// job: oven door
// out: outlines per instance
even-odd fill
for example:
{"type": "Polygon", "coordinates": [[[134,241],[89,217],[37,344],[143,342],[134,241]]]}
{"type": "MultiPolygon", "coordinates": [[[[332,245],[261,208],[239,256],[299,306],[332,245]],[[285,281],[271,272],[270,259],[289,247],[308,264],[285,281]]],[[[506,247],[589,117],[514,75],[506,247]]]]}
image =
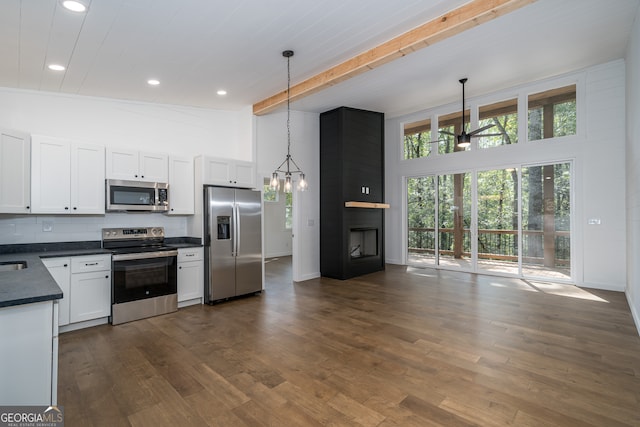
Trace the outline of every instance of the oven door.
{"type": "Polygon", "coordinates": [[[112,304],[118,304],[177,293],[177,250],[167,251],[113,255],[112,260],[112,304]]]}

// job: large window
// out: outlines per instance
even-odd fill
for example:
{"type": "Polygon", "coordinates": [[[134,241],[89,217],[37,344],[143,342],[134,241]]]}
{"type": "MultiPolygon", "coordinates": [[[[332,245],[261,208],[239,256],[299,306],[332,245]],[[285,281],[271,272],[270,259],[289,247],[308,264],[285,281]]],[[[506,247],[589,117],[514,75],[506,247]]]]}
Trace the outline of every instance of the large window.
{"type": "Polygon", "coordinates": [[[523,166],[520,173],[518,168],[511,168],[407,178],[407,206],[408,224],[407,259],[409,264],[419,266],[437,266],[468,271],[479,271],[536,278],[571,279],[571,162],[523,166]],[[476,208],[472,210],[472,200],[476,200],[476,208]]]}
{"type": "Polygon", "coordinates": [[[455,266],[466,269],[470,268],[471,243],[470,238],[471,212],[471,173],[458,173],[438,176],[438,247],[439,251],[438,264],[443,265],[455,266]]]}
{"type": "Polygon", "coordinates": [[[518,201],[518,187],[517,170],[512,168],[483,171],[477,173],[477,221],[478,269],[493,272],[514,274],[518,273],[518,246],[519,242],[518,201]]]}
{"type": "Polygon", "coordinates": [[[410,178],[407,180],[408,192],[408,197],[407,201],[408,205],[408,252],[409,262],[413,265],[433,265],[435,261],[436,224],[435,205],[436,201],[435,176],[428,176],[426,177],[410,178]]]}
{"type": "Polygon", "coordinates": [[[489,148],[503,145],[516,144],[518,141],[518,127],[517,98],[496,103],[489,105],[479,107],[479,127],[494,125],[480,134],[491,135],[478,138],[478,144],[479,148],[489,148]]]}
{"type": "Polygon", "coordinates": [[[285,228],[287,229],[291,229],[292,227],[292,223],[293,219],[292,215],[293,213],[292,198],[292,192],[288,193],[285,193],[285,228]]]}
{"type": "Polygon", "coordinates": [[[523,239],[522,243],[523,257],[523,273],[531,276],[570,277],[570,241],[571,185],[571,163],[561,163],[538,166],[523,167],[522,176],[522,225],[523,239]]]}
{"type": "Polygon", "coordinates": [[[263,200],[266,202],[278,202],[278,191],[272,188],[270,184],[270,179],[265,178],[264,180],[263,187],[263,200]]]}
{"type": "Polygon", "coordinates": [[[551,90],[529,95],[528,100],[528,137],[530,141],[572,135],[576,135],[576,84],[551,90]]]}
{"type": "Polygon", "coordinates": [[[413,159],[430,156],[431,151],[431,119],[426,119],[418,122],[406,123],[404,126],[404,159],[413,159]]]}

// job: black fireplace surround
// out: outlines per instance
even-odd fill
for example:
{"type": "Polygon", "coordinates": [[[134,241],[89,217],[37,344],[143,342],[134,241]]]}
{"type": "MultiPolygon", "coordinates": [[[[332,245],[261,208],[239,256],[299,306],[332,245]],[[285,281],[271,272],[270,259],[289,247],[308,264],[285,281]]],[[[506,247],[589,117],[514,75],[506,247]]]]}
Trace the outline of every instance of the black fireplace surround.
{"type": "Polygon", "coordinates": [[[359,202],[384,203],[384,114],[344,107],[320,114],[320,207],[321,276],[339,279],[346,279],[384,269],[384,209],[373,208],[345,207],[345,202],[355,201],[359,202]]]}

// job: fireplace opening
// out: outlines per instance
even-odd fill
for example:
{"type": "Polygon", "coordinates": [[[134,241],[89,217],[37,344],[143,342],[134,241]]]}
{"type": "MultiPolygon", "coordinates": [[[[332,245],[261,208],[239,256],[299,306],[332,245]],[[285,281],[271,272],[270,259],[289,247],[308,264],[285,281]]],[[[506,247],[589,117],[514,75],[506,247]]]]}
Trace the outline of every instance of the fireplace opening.
{"type": "Polygon", "coordinates": [[[351,228],[350,233],[349,247],[350,249],[350,258],[353,259],[378,256],[378,228],[351,228]]]}

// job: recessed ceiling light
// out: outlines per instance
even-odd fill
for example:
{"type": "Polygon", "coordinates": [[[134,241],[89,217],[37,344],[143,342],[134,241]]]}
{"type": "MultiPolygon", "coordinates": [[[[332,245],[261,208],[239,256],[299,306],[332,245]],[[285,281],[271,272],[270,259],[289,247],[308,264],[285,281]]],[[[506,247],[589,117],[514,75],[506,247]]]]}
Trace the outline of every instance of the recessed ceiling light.
{"type": "Polygon", "coordinates": [[[160,81],[156,79],[150,79],[146,82],[150,85],[155,86],[160,84],[160,81]]]}
{"type": "Polygon", "coordinates": [[[220,90],[218,90],[217,93],[218,95],[223,96],[227,94],[227,91],[222,89],[220,90]]]}
{"type": "Polygon", "coordinates": [[[47,66],[50,70],[57,71],[63,71],[66,69],[63,65],[55,64],[51,64],[47,66]]]}
{"type": "Polygon", "coordinates": [[[84,12],[88,9],[85,5],[78,1],[72,0],[66,0],[62,1],[63,8],[64,7],[69,10],[75,12],[84,12]]]}

